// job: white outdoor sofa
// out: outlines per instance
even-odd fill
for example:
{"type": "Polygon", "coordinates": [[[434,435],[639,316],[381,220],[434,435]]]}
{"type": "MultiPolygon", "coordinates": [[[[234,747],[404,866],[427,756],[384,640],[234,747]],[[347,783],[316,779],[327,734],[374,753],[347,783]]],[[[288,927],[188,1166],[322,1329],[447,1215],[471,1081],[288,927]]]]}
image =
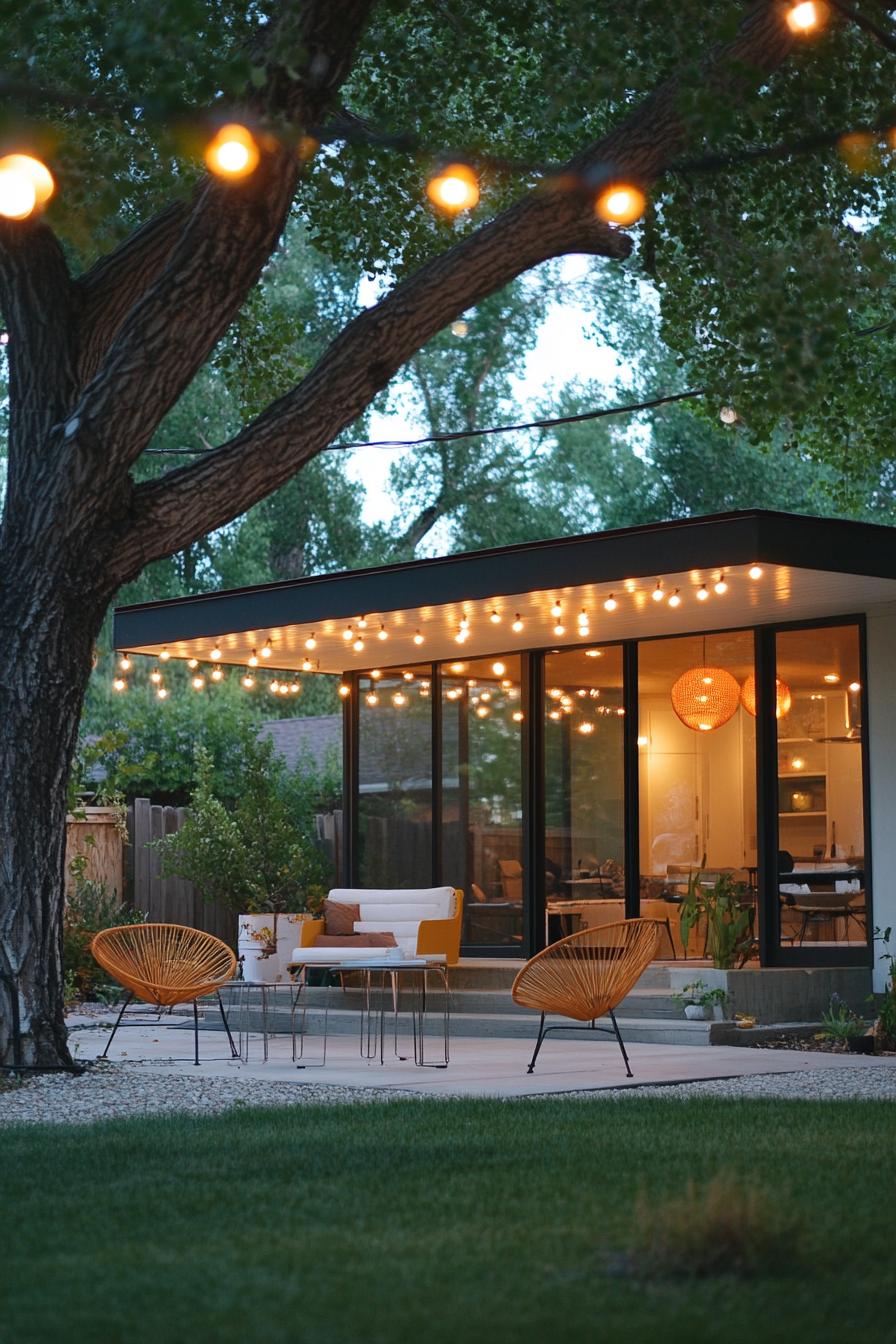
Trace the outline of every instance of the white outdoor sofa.
{"type": "MultiPolygon", "coordinates": [[[[328,901],[343,905],[358,905],[360,917],[352,922],[355,934],[392,934],[399,950],[408,957],[425,955],[443,957],[449,965],[455,964],[459,957],[463,900],[463,891],[447,886],[425,889],[394,890],[384,889],[332,889],[327,896],[328,901]]],[[[316,947],[317,941],[325,932],[325,920],[304,920],[298,927],[301,933],[301,944],[292,951],[291,964],[309,964],[356,959],[369,961],[376,952],[370,945],[353,947],[345,939],[337,949],[331,944],[316,947]]]]}

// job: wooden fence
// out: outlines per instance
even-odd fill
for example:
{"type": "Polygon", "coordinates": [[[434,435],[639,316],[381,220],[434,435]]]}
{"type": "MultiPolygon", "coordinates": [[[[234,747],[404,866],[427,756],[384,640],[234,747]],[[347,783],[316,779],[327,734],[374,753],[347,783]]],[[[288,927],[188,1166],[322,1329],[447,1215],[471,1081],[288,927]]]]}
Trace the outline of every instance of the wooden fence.
{"type": "MultiPolygon", "coordinates": [[[[187,817],[187,809],[152,804],[149,799],[137,798],[127,810],[129,875],[126,894],[137,909],[148,911],[149,921],[177,923],[209,931],[233,947],[236,943],[237,913],[223,903],[206,901],[196,891],[192,883],[177,877],[162,878],[161,857],[153,842],[178,831],[187,817]]],[[[342,826],[342,812],[318,815],[315,819],[317,837],[331,861],[335,873],[334,885],[340,885],[342,826]]]]}
{"type": "Polygon", "coordinates": [[[110,893],[116,893],[120,902],[124,894],[124,864],[123,859],[124,839],[118,824],[118,815],[115,809],[107,807],[86,807],[76,816],[70,814],[67,819],[65,869],[67,893],[74,888],[74,879],[70,871],[70,863],[77,857],[86,856],[85,878],[104,883],[110,893]]]}

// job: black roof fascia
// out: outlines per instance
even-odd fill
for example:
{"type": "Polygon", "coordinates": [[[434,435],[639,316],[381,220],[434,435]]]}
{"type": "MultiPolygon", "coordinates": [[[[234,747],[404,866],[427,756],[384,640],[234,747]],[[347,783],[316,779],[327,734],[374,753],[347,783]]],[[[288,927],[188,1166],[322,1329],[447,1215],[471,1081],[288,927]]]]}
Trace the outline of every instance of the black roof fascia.
{"type": "Polygon", "coordinates": [[[128,648],[256,630],[353,618],[359,614],[488,599],[526,592],[646,577],[690,569],[706,570],[759,562],[842,573],[896,579],[896,529],[852,521],[756,510],[688,519],[478,551],[118,608],[114,617],[114,647],[128,648]]]}

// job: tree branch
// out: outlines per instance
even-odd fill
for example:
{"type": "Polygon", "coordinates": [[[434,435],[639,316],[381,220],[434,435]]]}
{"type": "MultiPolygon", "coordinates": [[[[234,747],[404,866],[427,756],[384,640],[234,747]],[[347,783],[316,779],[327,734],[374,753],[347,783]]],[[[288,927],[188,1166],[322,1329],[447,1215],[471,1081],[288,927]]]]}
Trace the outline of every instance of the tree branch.
{"type": "MultiPolygon", "coordinates": [[[[128,576],[148,561],[181,548],[190,538],[223,525],[291,477],[353,420],[422,344],[468,308],[540,262],[574,250],[620,259],[630,254],[631,239],[595,219],[590,197],[561,180],[535,191],[425,266],[348,325],[300,385],[275,403],[231,441],[203,460],[136,489],[130,532],[120,540],[120,560],[128,576]]],[[[577,181],[608,162],[648,183],[657,180],[696,128],[684,125],[679,107],[680,77],[666,82],[607,136],[586,149],[570,163],[570,175],[577,181]]],[[[777,6],[762,2],[748,12],[734,41],[711,52],[700,75],[705,85],[739,98],[751,77],[754,85],[784,61],[794,42],[777,6]]]]}

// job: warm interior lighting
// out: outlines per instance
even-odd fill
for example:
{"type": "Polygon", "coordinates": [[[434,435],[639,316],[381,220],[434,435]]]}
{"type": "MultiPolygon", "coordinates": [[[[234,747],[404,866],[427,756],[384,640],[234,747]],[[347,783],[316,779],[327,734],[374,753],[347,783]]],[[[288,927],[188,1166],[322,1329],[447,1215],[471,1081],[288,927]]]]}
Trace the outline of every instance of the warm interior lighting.
{"type": "Polygon", "coordinates": [[[372,680],[379,680],[382,676],[381,670],[377,669],[372,669],[369,674],[372,680]]]}
{"type": "Polygon", "coordinates": [[[647,202],[645,194],[640,188],[631,183],[615,183],[604,188],[599,194],[595,202],[595,213],[602,219],[609,223],[625,226],[633,224],[643,216],[647,202]]]}
{"type": "Polygon", "coordinates": [[[803,770],[805,766],[805,761],[802,757],[794,756],[790,763],[792,770],[797,771],[803,770]]]}
{"type": "Polygon", "coordinates": [[[341,683],[338,689],[338,693],[341,698],[345,698],[349,696],[350,692],[350,688],[346,683],[341,683]]]}
{"type": "Polygon", "coordinates": [[[578,725],[578,730],[581,735],[591,735],[594,731],[594,724],[590,721],[587,720],[578,725]]]}
{"type": "Polygon", "coordinates": [[[559,601],[555,601],[551,608],[551,616],[558,620],[562,614],[562,606],[559,601]]]}
{"type": "Polygon", "coordinates": [[[524,718],[524,713],[519,710],[513,712],[512,716],[513,722],[522,722],[524,718]]]}
{"type": "Polygon", "coordinates": [[[762,577],[763,572],[762,567],[755,563],[748,568],[748,577],[753,580],[757,580],[762,577]]]}
{"type": "Polygon", "coordinates": [[[460,163],[452,163],[445,166],[427,182],[426,191],[431,202],[449,213],[454,214],[474,208],[480,197],[480,190],[477,175],[468,165],[460,163]]]}
{"type": "Polygon", "coordinates": [[[366,615],[362,615],[357,622],[357,628],[364,630],[368,627],[368,623],[366,615]]]}
{"type": "Polygon", "coordinates": [[[646,736],[639,736],[637,739],[637,746],[640,748],[646,748],[649,744],[649,738],[646,736]]]}
{"type": "Polygon", "coordinates": [[[205,151],[205,160],[209,170],[218,176],[231,179],[237,179],[248,176],[257,166],[260,157],[257,144],[249,129],[237,123],[232,123],[222,127],[208,144],[205,151]]]}
{"type": "Polygon", "coordinates": [[[410,671],[406,671],[402,674],[403,678],[406,682],[411,682],[414,678],[414,673],[410,671]]]}
{"type": "Polygon", "coordinates": [[[55,183],[51,173],[41,161],[27,154],[11,154],[0,159],[0,216],[14,220],[25,219],[49,200],[55,189],[55,183]]]}
{"type": "Polygon", "coordinates": [[[672,706],[677,716],[685,726],[695,731],[712,731],[724,725],[736,712],[741,696],[741,689],[731,673],[720,667],[701,666],[692,668],[682,674],[674,684],[671,691],[672,706]]]}
{"type": "MultiPolygon", "coordinates": [[[[776,718],[780,719],[789,712],[792,704],[792,696],[789,686],[780,679],[776,679],[776,718]]],[[[752,673],[746,679],[741,689],[741,702],[748,713],[755,717],[757,712],[756,701],[756,688],[755,677],[752,673]]]]}
{"type": "Polygon", "coordinates": [[[829,6],[821,0],[804,0],[804,2],[793,4],[787,12],[786,19],[787,25],[794,34],[802,36],[809,34],[823,26],[829,15],[829,6]]]}
{"type": "Polygon", "coordinates": [[[475,712],[478,718],[484,718],[489,715],[490,711],[487,705],[480,704],[476,708],[475,712]]]}
{"type": "Polygon", "coordinates": [[[586,651],[586,656],[592,658],[598,658],[602,656],[602,651],[597,649],[590,649],[586,651]]]}
{"type": "Polygon", "coordinates": [[[835,673],[824,674],[824,681],[829,684],[837,684],[840,679],[839,675],[835,673]]]}
{"type": "Polygon", "coordinates": [[[271,693],[275,694],[279,693],[280,689],[280,685],[279,680],[275,678],[269,685],[269,689],[271,693]]]}

